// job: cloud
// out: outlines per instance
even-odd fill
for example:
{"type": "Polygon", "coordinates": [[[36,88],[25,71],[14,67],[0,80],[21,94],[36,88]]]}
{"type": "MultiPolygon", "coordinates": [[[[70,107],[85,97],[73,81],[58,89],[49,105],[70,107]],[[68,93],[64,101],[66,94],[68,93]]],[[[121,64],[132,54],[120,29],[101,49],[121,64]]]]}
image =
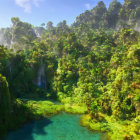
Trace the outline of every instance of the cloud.
{"type": "Polygon", "coordinates": [[[28,13],[30,13],[33,5],[37,7],[39,6],[39,2],[44,1],[42,0],[15,0],[15,3],[19,6],[25,9],[23,10],[28,13]]]}
{"type": "Polygon", "coordinates": [[[86,9],[89,9],[87,10],[91,9],[91,5],[88,3],[85,4],[86,9]]]}

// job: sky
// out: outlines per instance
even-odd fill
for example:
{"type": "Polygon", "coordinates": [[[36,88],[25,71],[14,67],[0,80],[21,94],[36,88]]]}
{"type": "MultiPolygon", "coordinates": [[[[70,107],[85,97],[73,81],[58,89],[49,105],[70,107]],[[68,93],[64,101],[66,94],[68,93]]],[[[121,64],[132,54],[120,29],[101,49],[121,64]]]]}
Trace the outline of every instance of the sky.
{"type": "MultiPolygon", "coordinates": [[[[66,20],[68,25],[72,24],[75,20],[78,15],[82,13],[86,10],[89,10],[96,6],[97,4],[100,0],[0,0],[0,28],[4,27],[8,27],[12,26],[11,19],[11,17],[19,17],[21,21],[28,22],[35,26],[39,26],[43,23],[47,23],[48,21],[52,21],[56,26],[60,21],[65,20],[66,20]]],[[[113,0],[103,0],[107,7],[108,7],[110,2],[113,0]]],[[[119,1],[123,4],[123,0],[117,0],[119,1]]]]}

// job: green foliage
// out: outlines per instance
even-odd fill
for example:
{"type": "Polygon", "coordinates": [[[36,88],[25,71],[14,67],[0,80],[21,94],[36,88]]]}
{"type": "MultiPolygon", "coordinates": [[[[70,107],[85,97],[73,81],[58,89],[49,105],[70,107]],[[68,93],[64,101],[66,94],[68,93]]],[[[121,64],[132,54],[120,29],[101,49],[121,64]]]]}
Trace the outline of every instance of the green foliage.
{"type": "Polygon", "coordinates": [[[11,109],[11,105],[10,104],[11,100],[10,99],[10,95],[9,91],[8,84],[5,77],[3,77],[0,73],[0,135],[4,134],[4,132],[5,134],[8,128],[9,123],[10,123],[9,121],[9,117],[11,109]]]}
{"type": "Polygon", "coordinates": [[[65,107],[64,108],[67,113],[79,114],[83,114],[87,113],[87,106],[84,104],[65,104],[65,107]]]}
{"type": "MultiPolygon", "coordinates": [[[[33,32],[34,27],[27,23],[22,22],[17,18],[12,18],[13,25],[12,29],[0,30],[0,34],[5,32],[4,36],[9,37],[8,41],[12,38],[14,42],[13,50],[0,45],[0,73],[3,73],[0,76],[0,108],[2,115],[0,115],[0,128],[2,133],[10,129],[16,128],[16,125],[22,124],[30,120],[53,115],[64,109],[66,112],[73,113],[85,113],[89,114],[82,120],[84,125],[88,126],[94,130],[107,131],[111,135],[112,139],[117,139],[116,135],[117,135],[119,131],[118,139],[138,139],[140,134],[139,130],[140,102],[140,48],[140,33],[129,27],[137,28],[130,20],[132,18],[139,15],[139,2],[132,0],[126,0],[122,6],[120,3],[115,0],[110,4],[108,11],[103,2],[99,2],[97,6],[90,11],[87,11],[79,16],[71,27],[68,26],[65,21],[60,22],[57,27],[53,27],[52,22],[48,22],[46,30],[42,27],[36,29],[36,31],[43,33],[37,38],[34,31],[33,32]],[[19,97],[42,98],[46,99],[50,98],[57,99],[65,104],[59,106],[47,101],[28,101],[15,99],[19,97]],[[130,26],[126,26],[124,20],[130,23],[130,26]],[[5,128],[1,125],[4,119],[5,123],[5,128]],[[12,117],[8,121],[9,112],[12,117]],[[118,27],[118,31],[111,30],[118,27]],[[5,79],[2,75],[3,75],[7,78],[5,79]],[[10,89],[11,96],[9,93],[10,89]],[[125,128],[127,125],[128,129],[125,128]],[[108,27],[112,29],[107,29],[108,27]],[[7,33],[12,32],[12,34],[7,33]]],[[[138,28],[140,23],[136,22],[138,28]]]]}
{"type": "Polygon", "coordinates": [[[56,105],[50,101],[38,101],[28,100],[30,101],[26,101],[25,104],[26,107],[31,109],[33,114],[32,113],[33,117],[33,118],[38,119],[41,117],[49,117],[54,115],[58,113],[64,109],[63,105],[56,105]]]}

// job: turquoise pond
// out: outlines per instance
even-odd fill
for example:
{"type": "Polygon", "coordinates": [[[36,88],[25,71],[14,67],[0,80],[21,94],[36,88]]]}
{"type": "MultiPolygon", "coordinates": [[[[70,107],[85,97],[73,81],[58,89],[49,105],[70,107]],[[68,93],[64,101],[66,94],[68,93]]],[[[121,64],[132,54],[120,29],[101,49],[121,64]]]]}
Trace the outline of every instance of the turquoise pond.
{"type": "Polygon", "coordinates": [[[63,113],[57,115],[51,118],[43,120],[33,122],[25,125],[21,128],[16,131],[10,132],[8,134],[4,140],[100,140],[102,135],[101,133],[94,133],[90,131],[86,128],[79,125],[79,121],[80,117],[79,115],[75,115],[69,114],[63,112],[63,113]]]}

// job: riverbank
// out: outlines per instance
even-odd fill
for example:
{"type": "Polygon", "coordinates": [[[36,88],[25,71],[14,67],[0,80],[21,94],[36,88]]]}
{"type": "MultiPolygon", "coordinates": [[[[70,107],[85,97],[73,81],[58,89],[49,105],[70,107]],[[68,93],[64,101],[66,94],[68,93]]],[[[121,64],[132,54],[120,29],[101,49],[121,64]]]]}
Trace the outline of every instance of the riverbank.
{"type": "Polygon", "coordinates": [[[139,140],[140,138],[140,130],[138,124],[139,121],[140,123],[140,116],[135,119],[132,121],[127,120],[123,121],[119,120],[119,121],[116,120],[112,117],[102,114],[99,115],[102,117],[102,121],[97,120],[90,117],[92,116],[88,115],[83,115],[80,122],[82,126],[84,126],[90,129],[91,130],[95,131],[106,132],[107,134],[107,139],[112,140],[139,140]],[[137,136],[136,134],[137,132],[137,136]]]}
{"type": "MultiPolygon", "coordinates": [[[[81,121],[80,119],[80,124],[85,127],[86,127],[94,132],[100,132],[108,134],[104,136],[107,138],[105,139],[114,140],[138,140],[140,139],[140,135],[138,135],[140,132],[138,128],[138,122],[140,121],[140,117],[138,117],[134,120],[132,121],[126,120],[124,121],[120,120],[116,120],[114,117],[105,115],[106,114],[99,114],[100,117],[98,119],[91,118],[91,116],[87,113],[88,111],[86,105],[82,103],[77,103],[67,102],[69,103],[64,102],[61,104],[57,105],[50,101],[30,101],[30,100],[26,102],[27,106],[33,108],[35,116],[37,116],[50,117],[59,113],[62,111],[65,111],[66,113],[75,114],[82,114],[81,121]],[[137,132],[137,136],[136,134],[137,132]]],[[[36,117],[35,119],[37,119],[36,117]]]]}
{"type": "MultiPolygon", "coordinates": [[[[26,104],[28,107],[32,107],[34,111],[35,116],[42,116],[46,118],[51,117],[52,117],[57,114],[63,111],[69,114],[73,114],[77,115],[78,114],[84,116],[86,115],[88,111],[86,105],[82,103],[69,103],[71,102],[67,103],[65,101],[64,105],[62,102],[62,104],[57,102],[47,101],[36,101],[30,100],[26,102],[26,104]]],[[[104,135],[104,131],[102,131],[98,129],[94,130],[95,129],[91,129],[88,131],[92,130],[92,133],[101,133],[99,132],[103,133],[104,136],[102,138],[104,138],[103,140],[107,139],[106,138],[106,134],[104,135]]],[[[88,128],[90,127],[85,126],[82,124],[81,123],[81,118],[80,116],[80,120],[79,124],[80,123],[81,126],[83,126],[87,128],[88,128]]],[[[33,118],[36,119],[40,119],[38,118],[33,118]]],[[[82,118],[83,120],[83,117],[82,118]]]]}
{"type": "MultiPolygon", "coordinates": [[[[34,120],[44,120],[54,118],[52,117],[57,116],[57,114],[61,114],[64,113],[65,112],[69,114],[70,115],[75,114],[77,117],[77,114],[85,114],[87,111],[87,109],[85,105],[83,104],[62,104],[57,102],[53,102],[48,100],[39,100],[21,99],[16,99],[16,103],[19,108],[20,108],[19,113],[18,115],[21,115],[20,120],[18,116],[17,120],[17,123],[15,119],[16,126],[11,128],[10,131],[17,130],[19,129],[30,122],[32,122],[34,120]],[[24,107],[24,114],[23,111],[21,108],[21,105],[23,109],[24,107]],[[21,113],[22,111],[22,115],[21,113]],[[62,113],[60,113],[61,111],[62,113]]],[[[73,125],[73,123],[75,124],[77,122],[72,122],[73,125]]],[[[80,119],[80,115],[78,118],[80,119]]],[[[79,133],[79,137],[81,137],[80,135],[79,133]]],[[[90,131],[89,134],[90,132],[92,136],[92,134],[90,131]]],[[[92,133],[95,135],[97,134],[92,133]]],[[[78,119],[77,121],[79,122],[78,119]]],[[[63,125],[65,125],[64,123],[63,125]]],[[[86,130],[85,128],[84,130],[86,130]]],[[[98,133],[100,133],[99,131],[98,133]]],[[[80,128],[80,125],[79,126],[80,128]]]]}
{"type": "Polygon", "coordinates": [[[122,120],[112,115],[111,116],[105,115],[107,114],[98,113],[98,117],[96,118],[94,117],[89,115],[88,112],[86,105],[81,103],[77,104],[72,103],[71,99],[65,98],[61,101],[64,103],[65,107],[65,111],[69,113],[79,113],[83,114],[81,118],[80,123],[81,125],[86,127],[94,132],[100,132],[105,133],[105,138],[109,140],[140,140],[140,116],[138,115],[135,119],[127,120],[122,120]]]}
{"type": "Polygon", "coordinates": [[[21,99],[23,100],[17,99],[16,101],[18,106],[20,106],[19,114],[17,114],[17,119],[14,120],[12,124],[14,124],[11,128],[10,130],[18,129],[20,127],[24,124],[30,121],[35,120],[40,120],[44,118],[48,118],[52,117],[57,114],[63,111],[70,114],[82,114],[82,116],[80,120],[80,125],[86,127],[94,132],[99,132],[106,133],[105,135],[106,139],[113,140],[139,140],[140,138],[140,130],[138,124],[139,121],[140,123],[140,117],[137,117],[135,120],[131,121],[128,120],[124,121],[118,121],[114,118],[112,116],[108,116],[103,114],[99,114],[100,117],[98,119],[92,118],[91,117],[87,112],[88,112],[86,105],[81,103],[77,104],[71,103],[66,103],[62,104],[55,101],[55,102],[47,100],[35,100],[21,99]],[[23,110],[24,107],[24,112],[23,110]],[[22,105],[22,109],[21,107],[22,105]],[[137,132],[137,136],[136,134],[137,132]]]}
{"type": "Polygon", "coordinates": [[[64,106],[63,105],[59,105],[52,103],[54,102],[48,101],[44,101],[46,100],[40,101],[33,100],[27,99],[15,99],[12,103],[12,110],[10,114],[10,116],[8,122],[8,126],[2,125],[0,127],[0,136],[1,138],[5,136],[9,131],[16,130],[23,126],[25,124],[34,120],[38,120],[46,118],[49,118],[59,113],[63,110],[64,110],[64,106]]]}

